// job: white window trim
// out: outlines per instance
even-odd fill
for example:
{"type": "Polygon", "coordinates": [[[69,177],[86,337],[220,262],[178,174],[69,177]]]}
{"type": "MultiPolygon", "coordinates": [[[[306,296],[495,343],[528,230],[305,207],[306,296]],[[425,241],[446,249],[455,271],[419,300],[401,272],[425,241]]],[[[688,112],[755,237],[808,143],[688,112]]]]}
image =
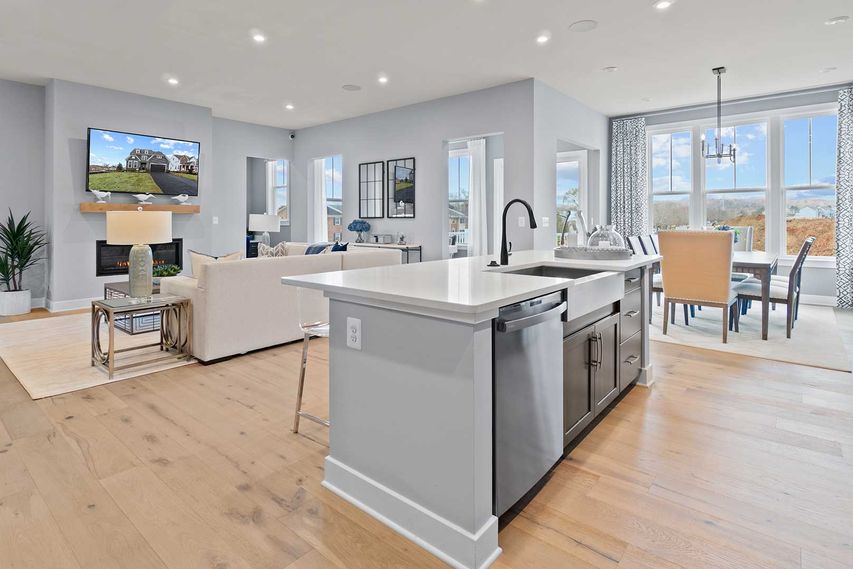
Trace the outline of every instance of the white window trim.
{"type": "Polygon", "coordinates": [[[287,198],[286,203],[288,214],[287,220],[280,220],[280,227],[285,226],[290,226],[291,205],[290,180],[290,161],[286,159],[276,159],[272,160],[268,160],[268,164],[272,164],[272,174],[265,172],[268,177],[266,201],[267,201],[267,213],[277,214],[275,198],[275,193],[277,189],[282,187],[286,189],[287,198]],[[285,184],[282,186],[275,186],[275,179],[274,164],[279,161],[285,162],[285,184]]]}
{"type": "MultiPolygon", "coordinates": [[[[785,119],[837,114],[837,106],[834,102],[819,104],[724,116],[723,128],[759,122],[767,122],[767,176],[766,201],[765,247],[768,252],[777,254],[781,265],[791,265],[795,257],[786,254],[786,237],[783,206],[786,189],[783,185],[784,177],[784,140],[782,128],[785,119]],[[777,167],[772,167],[775,155],[777,167]]],[[[701,135],[705,130],[716,126],[713,117],[654,125],[646,127],[647,147],[647,164],[651,164],[651,135],[691,131],[692,161],[689,218],[691,227],[700,228],[705,224],[705,160],[700,157],[701,135]]],[[[835,257],[821,257],[809,256],[805,263],[806,267],[835,267],[835,257]]],[[[651,166],[647,170],[647,182],[649,190],[649,216],[652,223],[652,171],[651,166]]],[[[733,191],[750,191],[745,188],[733,191]]],[[[722,193],[718,189],[711,193],[722,193]]]]}
{"type": "MultiPolygon", "coordinates": [[[[556,156],[556,163],[569,162],[578,162],[579,166],[578,177],[579,177],[578,198],[578,206],[579,210],[585,213],[587,220],[590,216],[587,202],[588,196],[588,169],[589,151],[585,150],[574,150],[570,151],[558,152],[556,156]]],[[[557,215],[556,194],[556,177],[555,184],[554,217],[556,226],[561,228],[562,222],[557,215]]]]}
{"type": "MultiPolygon", "coordinates": [[[[467,147],[450,150],[448,152],[448,159],[465,157],[472,158],[472,153],[467,147]]],[[[467,250],[468,246],[467,244],[459,244],[455,246],[459,249],[463,249],[467,250]]],[[[449,192],[447,196],[448,210],[450,201],[463,201],[461,200],[450,200],[449,192]]],[[[446,241],[449,234],[449,220],[447,220],[448,224],[448,231],[445,237],[446,241]]],[[[450,246],[448,243],[448,252],[450,246]]],[[[447,212],[444,216],[448,216],[447,212]]],[[[470,164],[469,166],[469,173],[470,171],[470,164]]]]}

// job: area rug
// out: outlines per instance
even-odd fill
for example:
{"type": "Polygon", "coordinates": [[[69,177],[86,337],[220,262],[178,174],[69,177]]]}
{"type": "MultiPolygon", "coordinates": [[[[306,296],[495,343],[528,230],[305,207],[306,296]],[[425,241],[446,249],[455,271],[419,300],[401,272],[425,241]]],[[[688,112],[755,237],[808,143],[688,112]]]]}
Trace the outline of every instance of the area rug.
{"type": "Polygon", "coordinates": [[[834,309],[830,307],[802,305],[791,339],[786,339],[786,308],[779,304],[776,311],[770,311],[768,341],[761,340],[761,306],[754,302],[747,315],[741,316],[739,333],[730,332],[727,345],[722,343],[722,310],[717,308],[704,308],[696,313],[696,318],[691,318],[689,327],[684,325],[682,305],[677,307],[675,324],[670,323],[666,337],[662,332],[663,309],[659,307],[654,307],[650,338],[654,340],[687,346],[848,372],[851,370],[850,360],[846,351],[834,309]]]}
{"type": "MultiPolygon", "coordinates": [[[[0,324],[0,357],[33,399],[38,399],[79,390],[186,365],[192,362],[184,361],[163,361],[148,365],[143,365],[119,372],[110,380],[106,372],[90,365],[90,314],[79,314],[0,324]]],[[[117,349],[156,343],[160,336],[156,333],[145,333],[132,336],[116,330],[115,337],[117,349]]],[[[131,362],[136,358],[144,358],[159,352],[159,348],[153,347],[124,355],[126,359],[119,360],[119,364],[131,362]]],[[[102,346],[106,349],[107,333],[104,325],[101,330],[102,346]]]]}

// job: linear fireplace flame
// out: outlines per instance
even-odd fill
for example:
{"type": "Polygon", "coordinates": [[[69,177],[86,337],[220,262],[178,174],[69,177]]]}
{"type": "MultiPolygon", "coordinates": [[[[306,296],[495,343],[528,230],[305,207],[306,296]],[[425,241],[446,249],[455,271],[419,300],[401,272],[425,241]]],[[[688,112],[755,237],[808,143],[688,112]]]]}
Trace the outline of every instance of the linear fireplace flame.
{"type": "MultiPolygon", "coordinates": [[[[97,240],[96,245],[96,276],[105,276],[128,275],[130,246],[118,245],[110,245],[104,240],[97,240]]],[[[171,264],[183,267],[182,257],[183,249],[182,239],[178,238],[169,243],[151,245],[154,266],[171,264]]]]}

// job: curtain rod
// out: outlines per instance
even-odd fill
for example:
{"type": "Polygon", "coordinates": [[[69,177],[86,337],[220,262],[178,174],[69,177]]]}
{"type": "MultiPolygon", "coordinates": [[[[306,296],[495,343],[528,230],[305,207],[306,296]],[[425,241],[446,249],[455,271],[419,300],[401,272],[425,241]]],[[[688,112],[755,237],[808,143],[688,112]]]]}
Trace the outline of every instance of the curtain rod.
{"type": "MultiPolygon", "coordinates": [[[[722,103],[723,107],[732,105],[781,99],[804,95],[818,94],[840,90],[846,88],[853,87],[853,82],[848,82],[829,86],[764,95],[730,100],[722,103]]],[[[611,121],[658,116],[707,109],[716,107],[716,102],[709,103],[670,108],[645,113],[641,113],[611,117],[611,121]]]]}

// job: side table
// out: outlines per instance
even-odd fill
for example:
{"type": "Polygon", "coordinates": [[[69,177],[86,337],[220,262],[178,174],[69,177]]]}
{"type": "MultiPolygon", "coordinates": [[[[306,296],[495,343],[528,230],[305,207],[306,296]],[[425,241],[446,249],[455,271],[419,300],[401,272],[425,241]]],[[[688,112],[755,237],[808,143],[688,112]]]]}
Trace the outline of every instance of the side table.
{"type": "Polygon", "coordinates": [[[170,359],[182,360],[191,358],[192,320],[191,303],[188,298],[169,295],[156,294],[147,299],[129,298],[117,298],[93,301],[91,313],[91,365],[106,370],[111,380],[117,371],[170,359]],[[132,318],[139,314],[156,312],[161,323],[159,342],[119,349],[115,348],[115,331],[117,321],[122,318],[132,318]],[[116,356],[119,354],[157,346],[165,354],[143,360],[120,365],[116,365],[116,356]],[[101,345],[100,330],[102,321],[107,324],[108,334],[108,346],[105,353],[101,345]]]}

